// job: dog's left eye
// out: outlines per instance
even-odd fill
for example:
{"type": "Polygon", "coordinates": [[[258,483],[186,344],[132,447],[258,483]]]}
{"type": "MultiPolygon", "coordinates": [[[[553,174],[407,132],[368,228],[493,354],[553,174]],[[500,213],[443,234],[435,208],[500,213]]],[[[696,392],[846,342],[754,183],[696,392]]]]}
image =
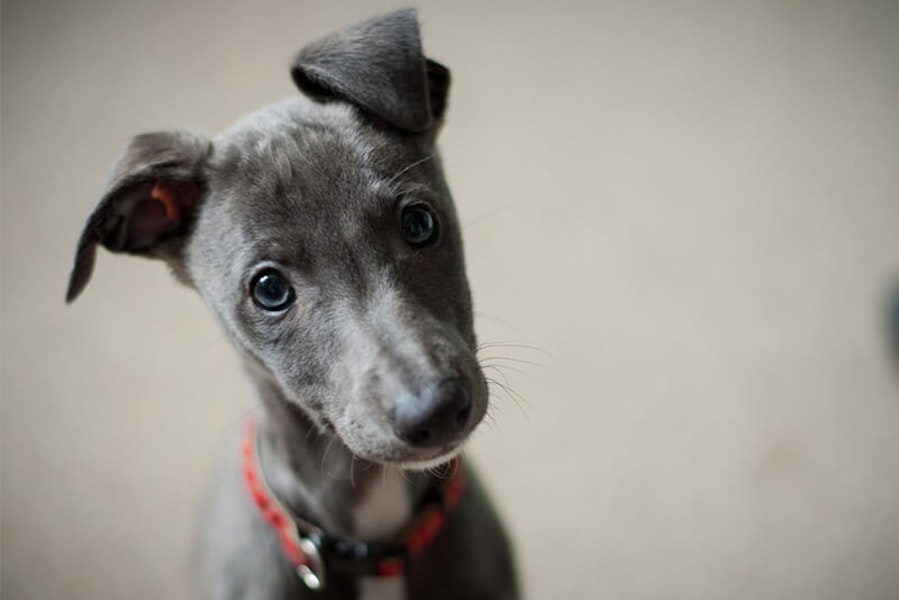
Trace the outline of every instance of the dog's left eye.
{"type": "Polygon", "coordinates": [[[286,310],[295,299],[295,293],[289,282],[279,271],[272,269],[266,269],[255,276],[251,283],[251,294],[256,305],[265,310],[274,312],[286,310]]]}
{"type": "Polygon", "coordinates": [[[425,205],[417,204],[405,207],[402,211],[401,216],[401,228],[404,239],[408,243],[413,247],[419,248],[434,242],[437,238],[437,220],[425,205]]]}

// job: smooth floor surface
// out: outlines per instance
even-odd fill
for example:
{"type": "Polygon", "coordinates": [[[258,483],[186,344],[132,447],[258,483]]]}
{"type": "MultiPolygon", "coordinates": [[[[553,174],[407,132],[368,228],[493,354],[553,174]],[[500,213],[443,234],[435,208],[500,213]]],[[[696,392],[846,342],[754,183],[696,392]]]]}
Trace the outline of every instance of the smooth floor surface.
{"type": "MultiPolygon", "coordinates": [[[[695,600],[892,600],[899,597],[899,365],[884,344],[884,303],[899,274],[899,4],[893,2],[724,3],[607,2],[433,2],[420,6],[426,50],[453,70],[453,90],[440,148],[463,222],[484,360],[496,380],[491,418],[477,433],[468,454],[477,462],[515,538],[528,599],[695,600]]],[[[193,292],[176,285],[160,263],[102,253],[89,289],[70,307],[62,301],[76,237],[118,152],[134,133],[176,127],[216,132],[253,109],[295,93],[286,67],[302,44],[348,23],[400,6],[391,2],[228,2],[4,0],[2,9],[2,599],[189,599],[190,545],[217,451],[252,407],[252,395],[235,354],[193,292]]]]}

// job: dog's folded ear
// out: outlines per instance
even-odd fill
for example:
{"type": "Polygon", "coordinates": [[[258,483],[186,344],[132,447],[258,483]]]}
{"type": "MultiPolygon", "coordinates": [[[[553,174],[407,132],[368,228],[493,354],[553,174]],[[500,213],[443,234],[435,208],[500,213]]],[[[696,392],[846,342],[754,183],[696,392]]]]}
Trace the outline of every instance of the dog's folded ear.
{"type": "Polygon", "coordinates": [[[347,28],[304,47],[295,58],[291,73],[294,81],[301,91],[317,99],[340,99],[352,103],[369,115],[382,120],[401,130],[416,133],[425,132],[437,126],[446,108],[450,79],[449,69],[423,56],[415,9],[403,9],[347,28]]]}
{"type": "Polygon", "coordinates": [[[65,300],[71,303],[83,290],[91,277],[97,245],[102,244],[107,250],[171,259],[179,253],[184,232],[189,228],[195,210],[205,193],[206,165],[212,148],[211,143],[204,135],[190,132],[175,131],[143,134],[135,137],[115,166],[98,204],[86,223],[79,240],[65,300]]]}

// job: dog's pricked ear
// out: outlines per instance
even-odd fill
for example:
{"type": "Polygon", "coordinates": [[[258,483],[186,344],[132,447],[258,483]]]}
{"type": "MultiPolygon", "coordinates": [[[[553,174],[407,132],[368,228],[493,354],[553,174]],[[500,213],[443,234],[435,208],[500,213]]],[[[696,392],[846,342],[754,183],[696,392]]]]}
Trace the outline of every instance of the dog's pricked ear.
{"type": "Polygon", "coordinates": [[[446,107],[450,78],[448,69],[423,55],[415,9],[403,9],[350,27],[304,47],[295,58],[291,73],[294,81],[301,91],[315,98],[337,98],[350,102],[369,114],[405,131],[418,133],[427,131],[439,123],[446,107]]]}
{"type": "Polygon", "coordinates": [[[201,134],[178,131],[142,134],[134,138],[116,165],[98,204],[86,223],[79,240],[65,300],[70,303],[83,291],[91,276],[98,243],[110,250],[172,259],[180,245],[180,239],[190,223],[195,209],[199,204],[205,191],[207,160],[212,148],[210,140],[201,134]]]}

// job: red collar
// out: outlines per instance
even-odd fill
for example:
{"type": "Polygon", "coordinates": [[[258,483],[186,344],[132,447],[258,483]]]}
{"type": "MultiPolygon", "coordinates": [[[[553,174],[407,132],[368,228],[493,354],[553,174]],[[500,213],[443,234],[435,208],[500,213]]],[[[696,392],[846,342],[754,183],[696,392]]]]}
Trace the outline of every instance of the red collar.
{"type": "Polygon", "coordinates": [[[359,575],[393,577],[403,574],[405,558],[420,552],[433,541],[444,525],[447,512],[458,504],[462,491],[462,467],[460,458],[453,459],[448,468],[451,474],[442,486],[433,488],[422,503],[414,520],[394,544],[378,544],[336,539],[328,535],[318,527],[292,514],[269,489],[258,463],[257,439],[254,420],[249,419],[246,424],[241,448],[243,459],[243,475],[248,492],[265,520],[278,536],[283,552],[296,569],[298,575],[310,589],[323,589],[325,585],[325,566],[349,571],[359,575]]]}

